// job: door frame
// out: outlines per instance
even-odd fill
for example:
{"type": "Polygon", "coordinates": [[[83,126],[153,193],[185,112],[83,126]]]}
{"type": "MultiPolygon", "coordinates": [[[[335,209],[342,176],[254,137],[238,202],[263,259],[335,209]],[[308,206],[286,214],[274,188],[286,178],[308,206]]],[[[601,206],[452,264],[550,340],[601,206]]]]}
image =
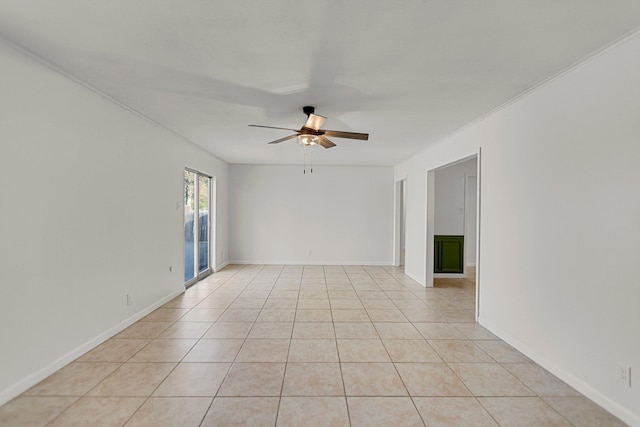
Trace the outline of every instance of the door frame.
{"type": "MultiPolygon", "coordinates": [[[[195,208],[193,221],[194,235],[194,277],[184,283],[186,289],[214,272],[211,262],[212,256],[212,251],[215,255],[215,246],[213,238],[216,234],[212,229],[212,224],[216,223],[211,219],[215,217],[215,177],[186,166],[183,170],[195,174],[194,186],[195,208]],[[199,270],[199,228],[200,224],[199,207],[199,177],[205,177],[209,179],[209,190],[208,194],[209,206],[207,218],[208,224],[207,230],[208,236],[208,253],[207,268],[201,272],[199,270]]],[[[186,268],[184,263],[186,247],[183,233],[183,275],[186,268]]],[[[186,209],[186,204],[183,204],[183,219],[186,209]]],[[[183,193],[184,191],[184,177],[183,179],[183,193]]],[[[183,230],[184,228],[184,219],[183,221],[183,230]]]]}
{"type": "Polygon", "coordinates": [[[393,256],[393,266],[398,267],[406,263],[406,252],[403,260],[402,253],[403,247],[403,243],[406,248],[406,212],[408,180],[406,176],[405,176],[395,181],[394,192],[395,207],[394,208],[394,233],[393,256]]]}
{"type": "MultiPolygon", "coordinates": [[[[451,161],[437,167],[426,170],[426,210],[425,251],[426,255],[425,264],[425,287],[433,287],[434,275],[434,260],[435,196],[435,171],[462,162],[475,158],[477,163],[476,212],[476,237],[475,241],[476,249],[476,264],[475,281],[476,285],[475,292],[475,320],[478,321],[480,314],[480,291],[481,283],[480,279],[481,263],[481,214],[482,162],[482,150],[479,146],[476,153],[451,161]]],[[[466,259],[464,260],[466,270],[466,259]]]]}

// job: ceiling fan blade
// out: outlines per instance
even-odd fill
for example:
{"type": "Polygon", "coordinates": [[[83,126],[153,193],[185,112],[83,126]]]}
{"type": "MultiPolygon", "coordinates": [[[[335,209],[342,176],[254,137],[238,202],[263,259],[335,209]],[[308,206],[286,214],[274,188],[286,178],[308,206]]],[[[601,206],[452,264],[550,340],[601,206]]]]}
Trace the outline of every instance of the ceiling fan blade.
{"type": "Polygon", "coordinates": [[[369,134],[365,133],[348,132],[329,130],[324,130],[324,135],[329,136],[343,138],[362,140],[368,140],[369,134]]]}
{"type": "Polygon", "coordinates": [[[325,137],[323,136],[319,136],[319,145],[320,145],[326,149],[336,146],[337,145],[325,137]]]}
{"type": "Polygon", "coordinates": [[[318,131],[323,124],[324,124],[327,119],[326,117],[320,116],[313,113],[309,114],[308,118],[303,128],[312,129],[316,131],[318,131]]]}
{"type": "Polygon", "coordinates": [[[299,132],[299,130],[297,129],[286,128],[269,126],[259,125],[249,125],[247,126],[254,127],[267,128],[271,129],[286,130],[295,132],[299,132]]]}
{"type": "Polygon", "coordinates": [[[295,134],[273,141],[267,143],[270,144],[276,144],[287,140],[292,139],[298,136],[299,135],[295,134]]]}

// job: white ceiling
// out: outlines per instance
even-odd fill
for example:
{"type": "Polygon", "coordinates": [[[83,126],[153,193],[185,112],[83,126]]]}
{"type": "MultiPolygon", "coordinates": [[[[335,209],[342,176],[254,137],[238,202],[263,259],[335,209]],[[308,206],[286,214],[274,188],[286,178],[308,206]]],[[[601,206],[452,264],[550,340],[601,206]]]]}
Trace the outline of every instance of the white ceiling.
{"type": "Polygon", "coordinates": [[[250,128],[248,123],[300,128],[306,119],[301,110],[304,105],[315,105],[317,114],[329,117],[323,128],[370,133],[369,141],[334,139],[338,147],[313,151],[316,164],[394,165],[425,149],[431,144],[640,27],[640,1],[634,0],[273,0],[189,0],[0,0],[0,35],[230,163],[299,164],[303,154],[294,139],[274,146],[265,143],[289,134],[284,131],[250,128]]]}

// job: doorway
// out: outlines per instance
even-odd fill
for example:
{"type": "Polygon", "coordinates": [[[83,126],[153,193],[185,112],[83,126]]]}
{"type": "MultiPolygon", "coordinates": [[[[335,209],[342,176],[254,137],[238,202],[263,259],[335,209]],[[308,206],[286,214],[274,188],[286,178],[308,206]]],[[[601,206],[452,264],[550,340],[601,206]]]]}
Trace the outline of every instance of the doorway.
{"type": "Polygon", "coordinates": [[[404,178],[396,182],[395,191],[395,235],[394,248],[394,261],[393,265],[399,267],[403,267],[405,264],[406,229],[406,214],[407,192],[407,179],[404,178]]]}
{"type": "Polygon", "coordinates": [[[437,279],[438,285],[462,285],[475,288],[475,301],[476,321],[479,314],[479,284],[480,200],[481,150],[476,154],[431,170],[427,171],[426,194],[427,205],[426,214],[426,278],[425,282],[428,287],[434,286],[434,279],[437,279]],[[462,267],[461,273],[435,273],[436,261],[436,239],[443,238],[458,238],[458,257],[462,267]]]}
{"type": "Polygon", "coordinates": [[[212,182],[216,182],[211,177],[196,171],[185,169],[184,174],[184,282],[186,287],[191,286],[199,280],[209,275],[212,271],[210,263],[211,255],[211,226],[212,222],[210,213],[212,204],[212,182]]]}

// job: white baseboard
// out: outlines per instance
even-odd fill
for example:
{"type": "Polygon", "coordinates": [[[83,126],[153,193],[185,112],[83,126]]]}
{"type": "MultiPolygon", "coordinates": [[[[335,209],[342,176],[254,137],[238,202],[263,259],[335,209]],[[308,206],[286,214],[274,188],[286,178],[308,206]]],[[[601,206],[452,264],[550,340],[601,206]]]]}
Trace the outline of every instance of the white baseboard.
{"type": "Polygon", "coordinates": [[[503,330],[488,322],[482,318],[478,318],[478,323],[532,360],[539,365],[572,387],[576,390],[631,426],[640,426],[640,414],[634,412],[622,406],[579,378],[559,366],[549,359],[541,355],[534,350],[503,330]]]}
{"type": "Polygon", "coordinates": [[[62,356],[43,368],[29,375],[25,378],[1,391],[0,394],[0,406],[6,403],[78,358],[84,354],[128,327],[156,309],[163,305],[184,292],[184,290],[173,293],[152,304],[112,327],[62,356]]]}
{"type": "Polygon", "coordinates": [[[225,267],[232,263],[228,262],[230,261],[226,261],[220,264],[216,265],[215,270],[215,272],[217,272],[221,270],[225,267]]]}
{"type": "Polygon", "coordinates": [[[326,265],[330,266],[341,265],[353,265],[376,266],[392,266],[393,262],[364,261],[353,262],[320,260],[310,261],[304,261],[297,260],[293,261],[289,260],[280,261],[246,260],[233,260],[228,262],[228,264],[251,265],[253,264],[258,265],[326,265]]]}
{"type": "Polygon", "coordinates": [[[459,279],[463,279],[467,277],[466,274],[458,273],[434,273],[433,277],[436,278],[442,278],[459,279]]]}

